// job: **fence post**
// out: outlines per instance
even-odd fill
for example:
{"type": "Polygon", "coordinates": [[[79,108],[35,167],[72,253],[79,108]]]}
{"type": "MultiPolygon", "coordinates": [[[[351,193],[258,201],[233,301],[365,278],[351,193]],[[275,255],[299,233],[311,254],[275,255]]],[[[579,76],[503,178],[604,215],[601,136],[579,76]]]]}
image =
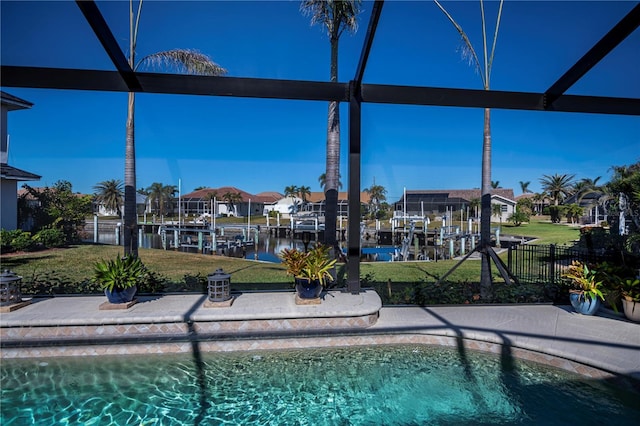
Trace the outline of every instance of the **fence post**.
{"type": "Polygon", "coordinates": [[[513,272],[512,266],[512,254],[513,246],[515,245],[509,244],[508,251],[508,269],[513,272]]]}
{"type": "Polygon", "coordinates": [[[555,249],[555,244],[551,244],[549,247],[549,256],[550,260],[549,261],[550,273],[549,275],[551,284],[554,285],[555,283],[556,268],[555,249]]]}

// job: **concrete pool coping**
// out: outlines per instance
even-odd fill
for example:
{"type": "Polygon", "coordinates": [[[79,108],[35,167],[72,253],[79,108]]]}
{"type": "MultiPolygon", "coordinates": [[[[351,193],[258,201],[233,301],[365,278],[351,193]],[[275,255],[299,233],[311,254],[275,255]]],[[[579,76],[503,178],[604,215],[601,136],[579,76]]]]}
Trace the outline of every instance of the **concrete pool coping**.
{"type": "Polygon", "coordinates": [[[106,300],[100,296],[81,296],[34,299],[31,304],[12,312],[0,314],[0,358],[10,358],[138,353],[184,352],[193,350],[220,351],[407,343],[444,345],[500,353],[552,365],[591,377],[602,377],[620,375],[640,380],[640,325],[613,315],[586,316],[573,312],[570,306],[534,305],[382,306],[379,296],[370,290],[356,295],[331,291],[319,305],[295,305],[293,292],[260,292],[236,294],[230,307],[206,308],[206,295],[187,294],[141,297],[138,303],[126,310],[100,310],[98,306],[106,300]]]}

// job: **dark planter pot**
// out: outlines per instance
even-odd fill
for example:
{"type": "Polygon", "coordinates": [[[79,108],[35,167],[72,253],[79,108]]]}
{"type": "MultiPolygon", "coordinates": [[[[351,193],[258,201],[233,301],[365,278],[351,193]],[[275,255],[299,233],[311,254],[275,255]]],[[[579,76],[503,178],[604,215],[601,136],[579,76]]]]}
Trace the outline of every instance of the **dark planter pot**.
{"type": "Polygon", "coordinates": [[[601,302],[599,298],[590,299],[585,296],[583,292],[571,292],[569,295],[571,304],[576,312],[586,315],[594,315],[598,310],[600,308],[601,302]]]}
{"type": "Polygon", "coordinates": [[[125,289],[114,288],[112,292],[105,288],[105,294],[109,302],[113,304],[118,304],[127,303],[132,301],[137,291],[137,286],[133,286],[125,289]]]}
{"type": "Polygon", "coordinates": [[[322,286],[318,280],[310,280],[306,278],[295,278],[295,286],[298,296],[302,299],[311,299],[318,298],[323,290],[322,286]]]}

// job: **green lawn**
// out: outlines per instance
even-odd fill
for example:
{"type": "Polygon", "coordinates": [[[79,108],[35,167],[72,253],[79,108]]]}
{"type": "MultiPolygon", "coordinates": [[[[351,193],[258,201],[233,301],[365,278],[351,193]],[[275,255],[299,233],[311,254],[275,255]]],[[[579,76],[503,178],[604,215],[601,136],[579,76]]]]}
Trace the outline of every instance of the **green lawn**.
{"type": "Polygon", "coordinates": [[[502,223],[502,233],[505,234],[538,238],[531,244],[570,244],[574,241],[579,239],[580,235],[579,227],[575,226],[571,226],[565,223],[555,224],[551,222],[548,216],[543,216],[539,217],[532,217],[530,222],[517,226],[507,223],[502,223]]]}
{"type": "MultiPolygon", "coordinates": [[[[140,257],[148,269],[175,283],[179,283],[189,281],[184,277],[204,277],[219,268],[232,275],[231,281],[241,289],[283,289],[290,288],[292,279],[286,275],[284,266],[279,264],[219,256],[203,255],[167,250],[148,249],[140,249],[139,253],[140,257]]],[[[2,268],[10,270],[23,277],[23,283],[51,283],[55,282],[72,283],[88,282],[91,278],[93,264],[99,260],[112,259],[122,254],[122,248],[115,246],[86,244],[61,249],[7,256],[2,256],[2,268]]],[[[424,281],[435,281],[458,262],[453,260],[433,262],[381,262],[361,263],[361,276],[366,283],[387,283],[389,280],[394,283],[410,283],[424,281]]],[[[476,281],[479,276],[479,263],[476,259],[465,262],[448,278],[452,281],[476,281]]],[[[344,283],[345,265],[338,265],[338,276],[344,283]]]]}
{"type": "MultiPolygon", "coordinates": [[[[139,255],[147,268],[174,281],[181,281],[185,275],[206,275],[219,268],[231,274],[233,282],[264,282],[283,283],[291,281],[284,275],[284,267],[279,264],[252,261],[221,256],[204,255],[165,250],[139,248],[139,255]]],[[[47,273],[60,273],[72,281],[79,282],[91,279],[93,264],[99,260],[110,259],[123,254],[122,248],[117,246],[85,244],[59,249],[2,257],[2,269],[9,269],[28,280],[33,277],[47,273]]]]}

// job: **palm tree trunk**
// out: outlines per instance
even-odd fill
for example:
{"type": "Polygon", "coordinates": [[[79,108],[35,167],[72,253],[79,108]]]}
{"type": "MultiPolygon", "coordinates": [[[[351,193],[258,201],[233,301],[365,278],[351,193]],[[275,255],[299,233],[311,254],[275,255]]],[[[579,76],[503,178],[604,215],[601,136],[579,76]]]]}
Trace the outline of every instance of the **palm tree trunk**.
{"type": "MultiPolygon", "coordinates": [[[[135,126],[134,122],[135,110],[135,93],[129,91],[128,96],[128,104],[126,128],[125,161],[124,194],[123,237],[124,255],[138,257],[137,218],[136,193],[136,175],[135,152],[135,126]]],[[[135,52],[136,48],[138,20],[142,6],[142,0],[138,4],[137,15],[134,15],[133,2],[129,1],[129,24],[130,28],[129,41],[129,64],[132,70],[135,70],[135,52]],[[137,16],[136,20],[133,16],[137,16]]]]}
{"type": "Polygon", "coordinates": [[[492,292],[491,259],[489,254],[491,237],[490,225],[491,221],[491,138],[490,121],[490,109],[485,107],[484,114],[484,132],[482,158],[482,169],[481,226],[480,230],[481,234],[482,264],[481,262],[481,296],[483,300],[490,300],[492,292]]]}
{"type": "Polygon", "coordinates": [[[128,109],[126,129],[125,165],[124,192],[124,228],[123,232],[124,252],[125,256],[130,255],[137,257],[138,253],[137,211],[136,200],[136,176],[134,122],[135,100],[135,94],[131,91],[128,95],[128,109]]]}
{"type": "MultiPolygon", "coordinates": [[[[325,220],[325,244],[333,248],[337,244],[336,235],[336,229],[338,197],[340,154],[340,131],[339,104],[335,101],[329,102],[328,117],[327,144],[326,151],[326,175],[325,198],[326,205],[325,220]]],[[[338,72],[338,36],[331,37],[331,82],[337,82],[338,72]]]]}

